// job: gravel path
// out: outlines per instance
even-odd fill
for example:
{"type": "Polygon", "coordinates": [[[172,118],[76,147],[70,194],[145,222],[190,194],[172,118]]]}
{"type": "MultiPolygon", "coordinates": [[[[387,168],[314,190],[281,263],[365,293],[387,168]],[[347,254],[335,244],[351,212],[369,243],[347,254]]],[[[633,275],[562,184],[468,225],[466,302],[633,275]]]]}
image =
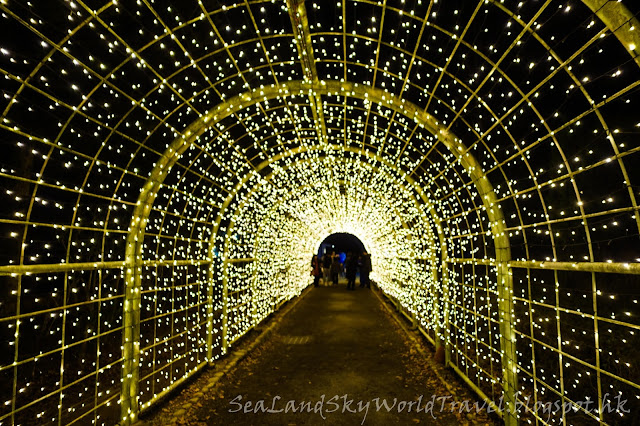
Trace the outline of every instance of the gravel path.
{"type": "Polygon", "coordinates": [[[394,318],[397,314],[392,313],[372,290],[359,288],[349,292],[343,285],[335,287],[321,287],[310,289],[290,311],[279,317],[266,338],[253,346],[247,341],[240,344],[238,350],[246,355],[223,376],[219,368],[207,370],[179,395],[149,415],[141,423],[154,426],[173,423],[193,425],[382,425],[431,424],[435,425],[496,424],[496,420],[483,413],[451,412],[451,401],[468,400],[471,405],[476,399],[453,374],[432,362],[432,349],[417,343],[416,334],[412,339],[394,318]]]}

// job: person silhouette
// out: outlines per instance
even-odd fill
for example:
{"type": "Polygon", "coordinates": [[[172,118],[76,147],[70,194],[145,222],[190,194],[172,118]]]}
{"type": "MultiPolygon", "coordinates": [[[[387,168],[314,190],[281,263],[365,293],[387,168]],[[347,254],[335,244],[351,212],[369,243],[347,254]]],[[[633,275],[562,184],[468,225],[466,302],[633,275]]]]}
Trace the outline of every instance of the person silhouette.
{"type": "Polygon", "coordinates": [[[369,255],[366,251],[361,255],[360,268],[360,287],[370,288],[370,282],[369,275],[372,269],[370,253],[369,255]]]}
{"type": "Polygon", "coordinates": [[[355,282],[357,270],[357,257],[351,252],[349,252],[346,257],[345,264],[347,283],[347,290],[355,290],[355,282]]]}
{"type": "Polygon", "coordinates": [[[339,279],[340,274],[342,270],[342,265],[340,261],[340,257],[338,254],[334,253],[332,255],[331,269],[330,271],[332,283],[334,285],[338,285],[339,279]]]}
{"type": "Polygon", "coordinates": [[[314,254],[311,261],[311,274],[314,278],[314,282],[313,283],[314,287],[318,287],[319,286],[319,282],[322,275],[321,265],[317,254],[314,254]]]}
{"type": "Polygon", "coordinates": [[[330,253],[325,253],[322,257],[322,280],[324,284],[322,285],[328,286],[330,281],[330,273],[333,251],[330,255],[330,253]]]}

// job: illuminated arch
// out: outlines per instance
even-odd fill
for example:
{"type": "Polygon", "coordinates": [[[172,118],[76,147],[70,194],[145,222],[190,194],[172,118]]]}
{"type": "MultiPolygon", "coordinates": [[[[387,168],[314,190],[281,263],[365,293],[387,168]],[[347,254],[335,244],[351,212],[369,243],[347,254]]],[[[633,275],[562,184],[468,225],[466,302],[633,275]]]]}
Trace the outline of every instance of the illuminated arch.
{"type": "MultiPolygon", "coordinates": [[[[511,260],[508,236],[504,228],[505,222],[492,187],[480,166],[465,146],[443,126],[418,107],[385,91],[346,82],[323,81],[318,83],[292,82],[282,85],[263,88],[239,96],[217,106],[188,127],[182,136],[176,139],[158,161],[142,191],[133,214],[127,241],[126,272],[126,293],[128,302],[125,306],[125,376],[132,376],[134,380],[123,385],[124,401],[137,397],[137,355],[135,345],[139,340],[139,334],[140,282],[143,236],[149,213],[164,179],[181,154],[209,128],[235,112],[256,103],[274,98],[308,94],[312,96],[334,93],[353,97],[383,105],[412,119],[438,138],[458,160],[472,179],[488,214],[496,249],[496,258],[500,296],[502,301],[500,310],[503,340],[503,373],[505,377],[505,394],[515,394],[517,388],[513,365],[517,364],[515,350],[515,337],[511,318],[513,310],[511,305],[512,285],[510,276],[507,270],[507,263],[511,260]],[[128,389],[133,397],[125,397],[128,389]]],[[[277,161],[279,156],[268,160],[257,168],[258,173],[270,163],[277,161]]],[[[137,403],[123,404],[123,411],[129,410],[128,405],[137,407],[137,403]]],[[[225,212],[226,206],[231,200],[231,195],[225,202],[221,212],[225,212]]],[[[251,176],[245,176],[244,183],[251,176]]]]}

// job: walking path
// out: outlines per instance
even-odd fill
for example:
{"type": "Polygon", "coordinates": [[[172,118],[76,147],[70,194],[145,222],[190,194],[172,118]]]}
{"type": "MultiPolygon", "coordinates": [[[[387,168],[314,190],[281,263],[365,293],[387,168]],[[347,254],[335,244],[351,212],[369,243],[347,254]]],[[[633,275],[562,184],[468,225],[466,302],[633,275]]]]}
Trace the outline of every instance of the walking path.
{"type": "MultiPolygon", "coordinates": [[[[266,339],[247,351],[247,355],[213,386],[211,376],[220,377],[222,373],[206,372],[163,409],[156,410],[142,423],[156,425],[167,424],[168,420],[191,425],[352,425],[431,424],[435,425],[494,424],[485,413],[470,415],[451,411],[451,392],[432,370],[433,362],[416,349],[415,344],[399,326],[373,290],[358,288],[354,291],[347,291],[345,286],[313,288],[285,315],[266,339]]],[[[477,400],[460,385],[455,385],[458,400],[468,399],[472,403],[477,400]]],[[[447,381],[458,383],[450,373],[439,368],[447,381]]]]}

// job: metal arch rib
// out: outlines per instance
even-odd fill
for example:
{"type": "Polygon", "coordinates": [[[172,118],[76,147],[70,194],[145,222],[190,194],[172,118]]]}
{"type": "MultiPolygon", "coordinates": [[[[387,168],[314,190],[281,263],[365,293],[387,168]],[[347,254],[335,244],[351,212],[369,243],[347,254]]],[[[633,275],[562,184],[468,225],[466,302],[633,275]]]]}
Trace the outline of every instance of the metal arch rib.
{"type": "Polygon", "coordinates": [[[607,27],[618,39],[634,60],[639,67],[640,65],[640,56],[638,52],[640,49],[640,23],[637,18],[633,15],[621,1],[611,0],[581,0],[585,5],[590,8],[607,27]]]}
{"type": "MultiPolygon", "coordinates": [[[[291,23],[295,42],[303,71],[303,75],[304,81],[316,83],[319,81],[316,67],[310,30],[304,0],[287,0],[287,8],[291,23]]],[[[309,100],[316,130],[320,144],[325,144],[328,142],[327,131],[320,94],[316,93],[309,93],[309,100]]]]}

